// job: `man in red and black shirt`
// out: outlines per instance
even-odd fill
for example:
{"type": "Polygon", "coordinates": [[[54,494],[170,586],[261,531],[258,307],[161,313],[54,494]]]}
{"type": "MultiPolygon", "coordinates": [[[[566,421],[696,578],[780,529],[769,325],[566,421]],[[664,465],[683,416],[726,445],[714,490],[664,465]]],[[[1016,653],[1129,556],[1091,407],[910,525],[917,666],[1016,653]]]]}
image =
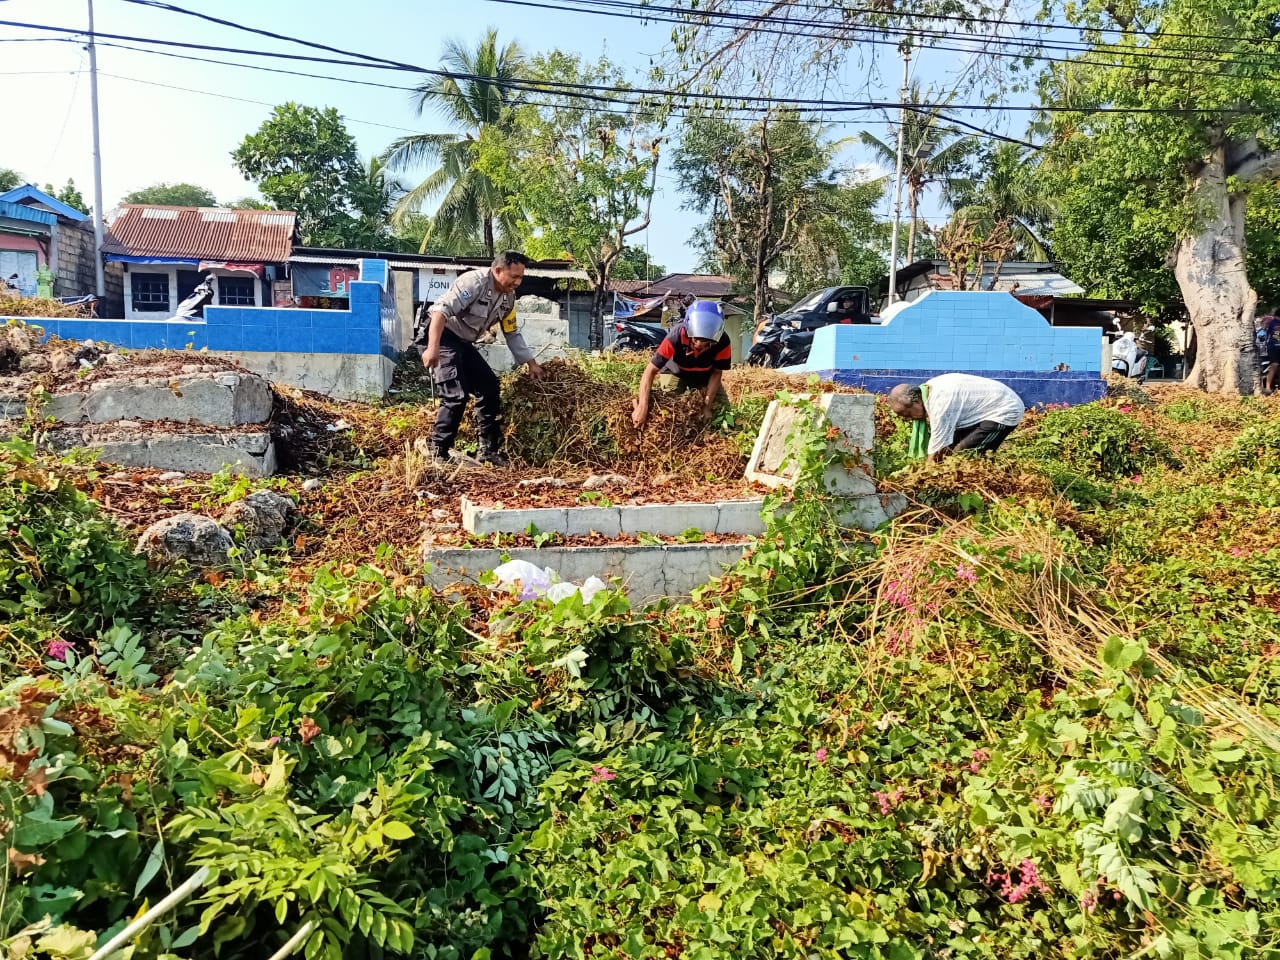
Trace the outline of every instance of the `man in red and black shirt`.
{"type": "Polygon", "coordinates": [[[703,419],[710,419],[718,402],[728,400],[721,384],[723,373],[731,367],[731,342],[724,330],[724,319],[720,304],[710,301],[695,301],[687,310],[683,322],[673,329],[658,347],[642,378],[633,414],[633,423],[639,429],[646,423],[649,413],[651,392],[655,381],[662,377],[662,386],[668,386],[678,393],[694,390],[702,392],[704,398],[703,419]]]}

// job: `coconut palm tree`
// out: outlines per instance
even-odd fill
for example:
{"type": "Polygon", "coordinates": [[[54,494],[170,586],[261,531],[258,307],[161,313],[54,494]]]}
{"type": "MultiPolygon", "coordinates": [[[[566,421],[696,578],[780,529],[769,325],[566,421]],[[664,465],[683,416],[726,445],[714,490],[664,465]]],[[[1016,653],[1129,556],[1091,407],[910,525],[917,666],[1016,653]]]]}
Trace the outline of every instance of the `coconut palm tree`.
{"type": "Polygon", "coordinates": [[[382,155],[391,171],[403,171],[430,164],[435,168],[397,201],[392,220],[398,228],[423,211],[423,207],[437,197],[441,198],[420,246],[424,253],[429,247],[463,253],[482,245],[486,255],[493,256],[498,238],[515,235],[515,224],[503,212],[508,197],[476,165],[482,134],[508,124],[514,108],[524,95],[508,85],[518,76],[526,61],[515,41],[500,47],[496,29],[490,29],[473,50],[455,39],[447,42],[441,63],[450,76],[431,77],[415,88],[414,95],[419,116],[431,107],[462,132],[416,134],[396,139],[382,155]]]}
{"type": "Polygon", "coordinates": [[[1047,228],[1053,213],[1051,201],[1038,176],[1032,153],[1020,144],[1006,143],[992,149],[983,157],[981,177],[971,190],[961,192],[955,199],[956,207],[955,218],[963,217],[980,226],[989,229],[1002,222],[1007,223],[1018,246],[1017,256],[1021,259],[1043,261],[1053,259],[1047,237],[1047,228]]]}
{"type": "MultiPolygon", "coordinates": [[[[906,261],[913,262],[919,217],[919,205],[926,188],[932,185],[940,187],[943,200],[949,203],[962,192],[972,188],[972,179],[969,175],[969,161],[978,149],[978,140],[946,122],[943,114],[954,93],[938,104],[928,104],[930,94],[913,85],[910,89],[907,102],[920,106],[906,111],[904,131],[903,178],[907,191],[909,226],[906,261]]],[[[899,122],[890,124],[892,135],[887,143],[865,131],[860,134],[861,142],[870,148],[880,163],[895,170],[897,161],[897,137],[899,122]]]]}

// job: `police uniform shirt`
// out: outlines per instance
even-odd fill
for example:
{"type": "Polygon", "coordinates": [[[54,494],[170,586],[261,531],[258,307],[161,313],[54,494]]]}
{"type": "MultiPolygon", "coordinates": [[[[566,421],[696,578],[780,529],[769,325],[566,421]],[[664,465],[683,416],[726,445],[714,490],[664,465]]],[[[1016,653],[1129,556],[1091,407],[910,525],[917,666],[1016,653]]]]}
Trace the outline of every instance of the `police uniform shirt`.
{"type": "Polygon", "coordinates": [[[698,387],[707,386],[713,370],[727,371],[731,366],[731,340],[724,332],[715,344],[698,355],[693,352],[691,340],[683,323],[670,332],[659,345],[652,359],[652,364],[663,374],[675,375],[690,384],[698,387]]]}
{"type": "Polygon", "coordinates": [[[533,352],[517,329],[514,293],[500,293],[495,289],[492,269],[471,271],[458,277],[446,293],[430,306],[429,311],[444,314],[446,329],[467,343],[474,343],[499,321],[509,349],[516,363],[525,363],[535,358],[533,352]]]}

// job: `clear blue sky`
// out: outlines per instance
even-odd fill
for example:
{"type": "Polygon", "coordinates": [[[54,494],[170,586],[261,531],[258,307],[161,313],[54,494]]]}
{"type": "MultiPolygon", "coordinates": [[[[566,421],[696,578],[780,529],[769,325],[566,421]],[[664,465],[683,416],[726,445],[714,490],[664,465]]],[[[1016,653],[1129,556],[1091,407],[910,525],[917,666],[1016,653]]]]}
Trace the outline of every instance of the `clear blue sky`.
{"type": "MultiPolygon", "coordinates": [[[[381,151],[390,139],[405,133],[445,129],[437,116],[417,117],[409,94],[328,80],[284,76],[103,47],[99,55],[105,205],[109,210],[125,193],[162,181],[190,181],[207,187],[225,202],[254,192],[230,163],[229,152],[268,115],[272,105],[289,100],[339,109],[366,157],[381,151]]],[[[444,40],[455,36],[471,43],[490,25],[531,51],[560,48],[592,57],[603,52],[641,77],[670,40],[670,25],[649,25],[577,12],[529,10],[481,0],[361,0],[355,3],[332,0],[177,0],[178,4],[248,25],[433,68],[444,40]]],[[[13,167],[34,182],[61,185],[70,176],[92,203],[87,53],[76,43],[7,41],[41,34],[0,25],[0,103],[5,104],[4,135],[0,136],[0,167],[13,167]]],[[[165,11],[111,0],[94,0],[98,32],[307,54],[307,50],[165,11]]],[[[695,258],[687,243],[698,217],[682,209],[673,178],[663,169],[647,241],[653,259],[673,270],[692,270],[695,258]]],[[[82,28],[87,24],[85,0],[0,0],[0,19],[82,28]]],[[[894,100],[899,77],[890,52],[865,65],[851,57],[845,74],[857,77],[858,94],[894,100]],[[868,67],[885,72],[887,82],[861,90],[868,67]]],[[[308,72],[411,86],[413,75],[319,65],[271,63],[308,72]]],[[[868,113],[832,130],[833,137],[849,136],[866,127],[885,137],[883,117],[868,113]]],[[[961,65],[962,56],[939,54],[925,69],[940,80],[961,65]]],[[[853,148],[845,158],[850,164],[867,160],[853,148]]],[[[241,59],[223,54],[206,54],[217,59],[241,59]]]]}

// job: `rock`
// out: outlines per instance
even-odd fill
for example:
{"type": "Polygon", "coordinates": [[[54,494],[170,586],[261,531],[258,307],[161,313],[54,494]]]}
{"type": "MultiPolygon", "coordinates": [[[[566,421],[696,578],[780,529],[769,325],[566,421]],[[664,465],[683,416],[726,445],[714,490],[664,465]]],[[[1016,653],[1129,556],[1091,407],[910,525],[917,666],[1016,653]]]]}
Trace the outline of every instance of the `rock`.
{"type": "Polygon", "coordinates": [[[66,371],[73,367],[78,365],[74,358],[69,353],[62,351],[53,352],[49,357],[49,371],[55,373],[61,373],[66,371]]]}
{"type": "Polygon", "coordinates": [[[127,357],[117,353],[108,353],[104,359],[104,363],[111,365],[121,365],[129,362],[127,357]]]}
{"type": "Polygon", "coordinates": [[[273,491],[264,490],[254,492],[244,499],[230,505],[221,518],[222,523],[242,536],[246,547],[256,552],[275,548],[282,542],[284,532],[296,508],[291,499],[273,491]]]}
{"type": "Polygon", "coordinates": [[[602,475],[594,474],[588,477],[582,484],[582,489],[590,491],[601,490],[611,486],[621,486],[631,483],[629,478],[615,473],[602,475]]]}
{"type": "Polygon", "coordinates": [[[448,520],[450,515],[448,511],[440,508],[432,509],[431,515],[434,520],[448,520]]]}
{"type": "Polygon", "coordinates": [[[162,483],[175,483],[186,479],[185,473],[177,471],[171,471],[160,474],[155,480],[162,483]]]}
{"type": "Polygon", "coordinates": [[[77,345],[73,351],[72,356],[83,366],[91,366],[97,363],[101,359],[103,352],[95,342],[91,340],[87,340],[77,345]]]}
{"type": "Polygon", "coordinates": [[[654,477],[651,482],[651,485],[656,488],[663,488],[671,485],[678,479],[675,474],[663,473],[654,477]]]}
{"type": "Polygon", "coordinates": [[[0,374],[19,372],[22,359],[32,352],[38,342],[36,334],[23,323],[7,323],[0,327],[0,374]]]}
{"type": "Polygon", "coordinates": [[[305,481],[302,485],[302,489],[307,492],[313,492],[320,489],[323,485],[322,481],[316,478],[312,478],[305,481]]]}
{"type": "Polygon", "coordinates": [[[234,543],[228,531],[211,518],[196,514],[184,513],[169,517],[151,525],[139,538],[137,550],[163,563],[170,563],[181,560],[200,568],[216,567],[226,564],[234,543]]]}
{"type": "Polygon", "coordinates": [[[42,354],[30,354],[20,358],[19,368],[21,372],[28,373],[45,373],[50,371],[51,367],[51,363],[50,358],[42,354]]]}

